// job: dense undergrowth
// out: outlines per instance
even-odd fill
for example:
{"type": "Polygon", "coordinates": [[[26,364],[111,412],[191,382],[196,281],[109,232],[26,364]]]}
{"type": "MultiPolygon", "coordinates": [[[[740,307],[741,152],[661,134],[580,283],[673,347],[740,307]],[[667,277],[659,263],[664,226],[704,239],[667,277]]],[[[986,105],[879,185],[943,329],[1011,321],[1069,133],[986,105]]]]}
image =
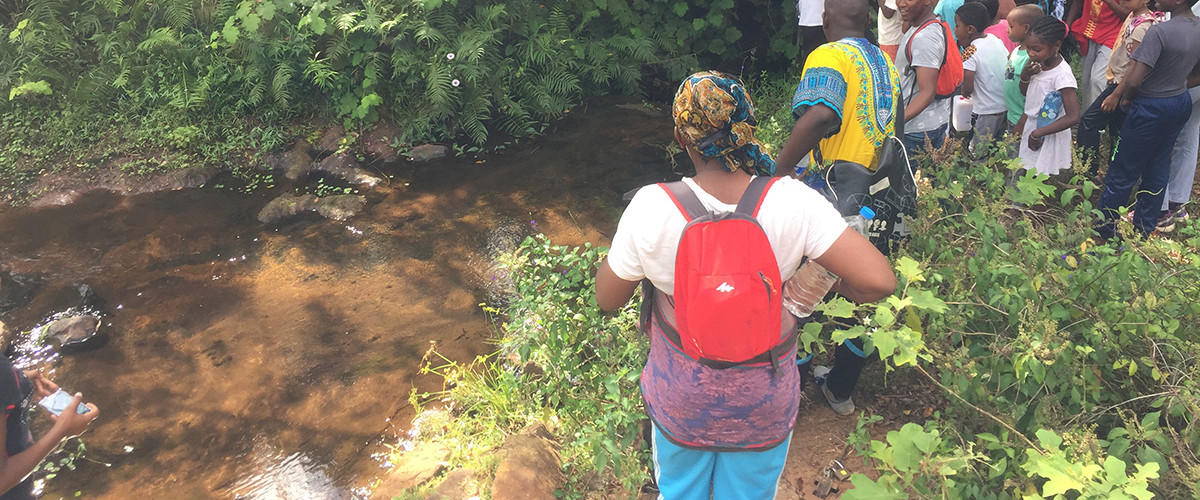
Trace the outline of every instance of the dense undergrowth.
{"type": "Polygon", "coordinates": [[[495,136],[524,137],[537,134],[587,95],[608,93],[639,94],[648,78],[670,82],[703,65],[728,69],[787,63],[796,55],[794,7],[763,0],[736,3],[731,0],[604,0],[524,2],[437,0],[162,0],[132,2],[117,0],[18,0],[0,3],[0,85],[7,97],[0,100],[0,184],[10,199],[33,178],[51,169],[88,169],[120,157],[120,169],[133,174],[203,163],[227,168],[254,162],[258,154],[310,133],[310,124],[339,123],[354,131],[383,120],[395,123],[403,133],[396,145],[428,140],[480,145],[495,136]]]}
{"type": "MultiPolygon", "coordinates": [[[[1064,186],[1030,173],[1017,182],[1023,202],[1045,206],[1046,216],[1009,218],[1005,174],[1014,164],[999,150],[982,162],[952,153],[929,159],[913,235],[894,258],[901,285],[897,295],[877,304],[856,307],[836,300],[823,306],[826,321],[808,325],[802,341],[817,351],[847,336],[863,336],[889,369],[905,370],[946,394],[949,403],[923,425],[909,424],[871,438],[865,433],[878,418],[864,413],[858,451],[878,470],[878,480],[857,473],[845,498],[1194,498],[1200,495],[1200,388],[1200,302],[1200,224],[1183,224],[1171,238],[1136,239],[1124,223],[1124,240],[1098,243],[1089,229],[1098,216],[1093,203],[1099,188],[1083,174],[1064,186]],[[846,327],[850,315],[868,319],[866,327],[846,327]]],[[[609,317],[600,313],[593,302],[593,274],[603,250],[558,247],[540,236],[529,239],[504,262],[514,288],[510,303],[490,306],[498,318],[499,353],[470,364],[446,364],[438,370],[448,378],[447,391],[422,400],[444,403],[456,424],[425,437],[458,449],[457,462],[485,471],[503,437],[535,421],[555,422],[563,448],[567,498],[588,498],[606,494],[633,495],[649,477],[645,443],[640,440],[641,407],[637,378],[645,358],[646,340],[635,330],[636,303],[609,317]]]]}

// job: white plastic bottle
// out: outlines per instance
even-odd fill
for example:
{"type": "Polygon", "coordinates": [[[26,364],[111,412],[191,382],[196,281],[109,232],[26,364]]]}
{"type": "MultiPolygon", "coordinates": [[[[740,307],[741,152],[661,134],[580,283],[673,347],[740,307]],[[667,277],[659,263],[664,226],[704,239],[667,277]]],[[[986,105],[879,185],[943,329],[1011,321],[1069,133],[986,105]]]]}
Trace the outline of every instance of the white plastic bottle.
{"type": "MultiPolygon", "coordinates": [[[[824,298],[839,277],[812,260],[807,260],[784,285],[782,301],[784,306],[794,315],[801,319],[811,315],[815,307],[824,298]]],[[[845,218],[848,226],[866,237],[870,221],[875,217],[874,211],[864,205],[858,215],[849,216],[845,218]]]]}

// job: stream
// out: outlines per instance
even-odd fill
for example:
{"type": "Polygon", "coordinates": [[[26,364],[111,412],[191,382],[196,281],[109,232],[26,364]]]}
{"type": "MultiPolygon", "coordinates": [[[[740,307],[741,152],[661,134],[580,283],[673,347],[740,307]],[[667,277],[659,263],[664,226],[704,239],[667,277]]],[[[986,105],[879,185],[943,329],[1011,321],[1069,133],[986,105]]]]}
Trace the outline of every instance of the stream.
{"type": "MultiPolygon", "coordinates": [[[[489,274],[495,254],[538,231],[560,244],[607,243],[617,223],[624,191],[671,176],[663,146],[671,141],[670,116],[630,98],[595,98],[575,110],[544,136],[495,155],[375,166],[390,182],[366,190],[367,208],[344,223],[305,214],[276,226],[260,225],[255,216],[268,201],[296,187],[283,185],[246,194],[227,188],[206,187],[125,197],[108,191],[91,191],[68,206],[0,208],[0,269],[35,283],[24,303],[0,316],[11,330],[27,331],[79,303],[81,284],[91,288],[103,314],[103,344],[77,353],[50,353],[17,361],[40,364],[63,389],[82,392],[102,413],[83,438],[87,455],[46,483],[44,498],[131,498],[346,499],[363,497],[364,487],[383,472],[373,454],[385,452],[413,419],[410,392],[440,390],[441,378],[418,371],[430,347],[451,360],[468,361],[489,351],[494,328],[478,305],[491,295],[489,274]]],[[[50,424],[44,412],[34,409],[35,436],[50,424]]]]}

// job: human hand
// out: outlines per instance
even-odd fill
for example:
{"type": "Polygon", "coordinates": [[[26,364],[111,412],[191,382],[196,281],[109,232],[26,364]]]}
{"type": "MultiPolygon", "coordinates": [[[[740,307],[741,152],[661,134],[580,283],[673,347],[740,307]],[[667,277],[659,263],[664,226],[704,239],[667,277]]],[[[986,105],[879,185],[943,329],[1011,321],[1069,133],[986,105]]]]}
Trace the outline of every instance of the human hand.
{"type": "Polygon", "coordinates": [[[91,411],[80,415],[77,410],[78,406],[82,403],[83,398],[81,393],[76,393],[71,402],[63,412],[57,416],[51,415],[51,419],[55,421],[52,431],[58,431],[63,439],[80,435],[86,430],[91,422],[98,417],[99,413],[98,407],[90,403],[85,404],[91,411]]]}
{"type": "Polygon", "coordinates": [[[1115,94],[1111,94],[1103,100],[1101,106],[1102,110],[1106,113],[1110,113],[1114,111],[1121,102],[1121,97],[1115,94]]]}
{"type": "Polygon", "coordinates": [[[1039,151],[1044,143],[1044,137],[1040,136],[1037,130],[1030,133],[1028,141],[1028,145],[1031,151],[1039,151]]]}
{"type": "Polygon", "coordinates": [[[27,379],[29,379],[33,384],[35,391],[39,398],[43,398],[57,391],[59,387],[47,378],[38,370],[25,370],[24,373],[27,379]]]}
{"type": "Polygon", "coordinates": [[[1042,72],[1042,67],[1041,63],[1036,62],[1032,61],[1028,61],[1025,66],[1023,71],[1021,75],[1021,79],[1027,82],[1034,76],[1042,72]]]}

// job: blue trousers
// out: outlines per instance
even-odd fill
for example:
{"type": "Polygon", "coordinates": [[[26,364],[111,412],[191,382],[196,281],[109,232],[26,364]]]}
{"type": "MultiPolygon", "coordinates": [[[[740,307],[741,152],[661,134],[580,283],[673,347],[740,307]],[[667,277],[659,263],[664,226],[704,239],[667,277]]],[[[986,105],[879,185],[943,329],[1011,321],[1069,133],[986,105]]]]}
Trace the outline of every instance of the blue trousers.
{"type": "Polygon", "coordinates": [[[1117,150],[1107,172],[1099,206],[1105,218],[1097,230],[1102,237],[1111,238],[1115,233],[1115,222],[1120,216],[1117,209],[1128,204],[1133,187],[1141,181],[1134,205],[1134,225],[1142,234],[1149,234],[1156,228],[1170,174],[1170,158],[1175,142],[1191,114],[1191,96],[1186,91],[1178,96],[1165,98],[1139,98],[1135,99],[1121,128],[1117,150]]]}
{"type": "Polygon", "coordinates": [[[930,147],[934,149],[939,149],[944,145],[946,137],[948,124],[941,126],[934,130],[926,132],[920,132],[906,133],[902,139],[910,157],[912,157],[926,152],[927,139],[930,147]]]}
{"type": "Polygon", "coordinates": [[[652,449],[655,479],[660,491],[659,500],[769,500],[775,498],[777,486],[785,464],[791,436],[774,448],[765,451],[723,452],[701,451],[680,447],[671,442],[655,427],[652,438],[652,449]]]}

